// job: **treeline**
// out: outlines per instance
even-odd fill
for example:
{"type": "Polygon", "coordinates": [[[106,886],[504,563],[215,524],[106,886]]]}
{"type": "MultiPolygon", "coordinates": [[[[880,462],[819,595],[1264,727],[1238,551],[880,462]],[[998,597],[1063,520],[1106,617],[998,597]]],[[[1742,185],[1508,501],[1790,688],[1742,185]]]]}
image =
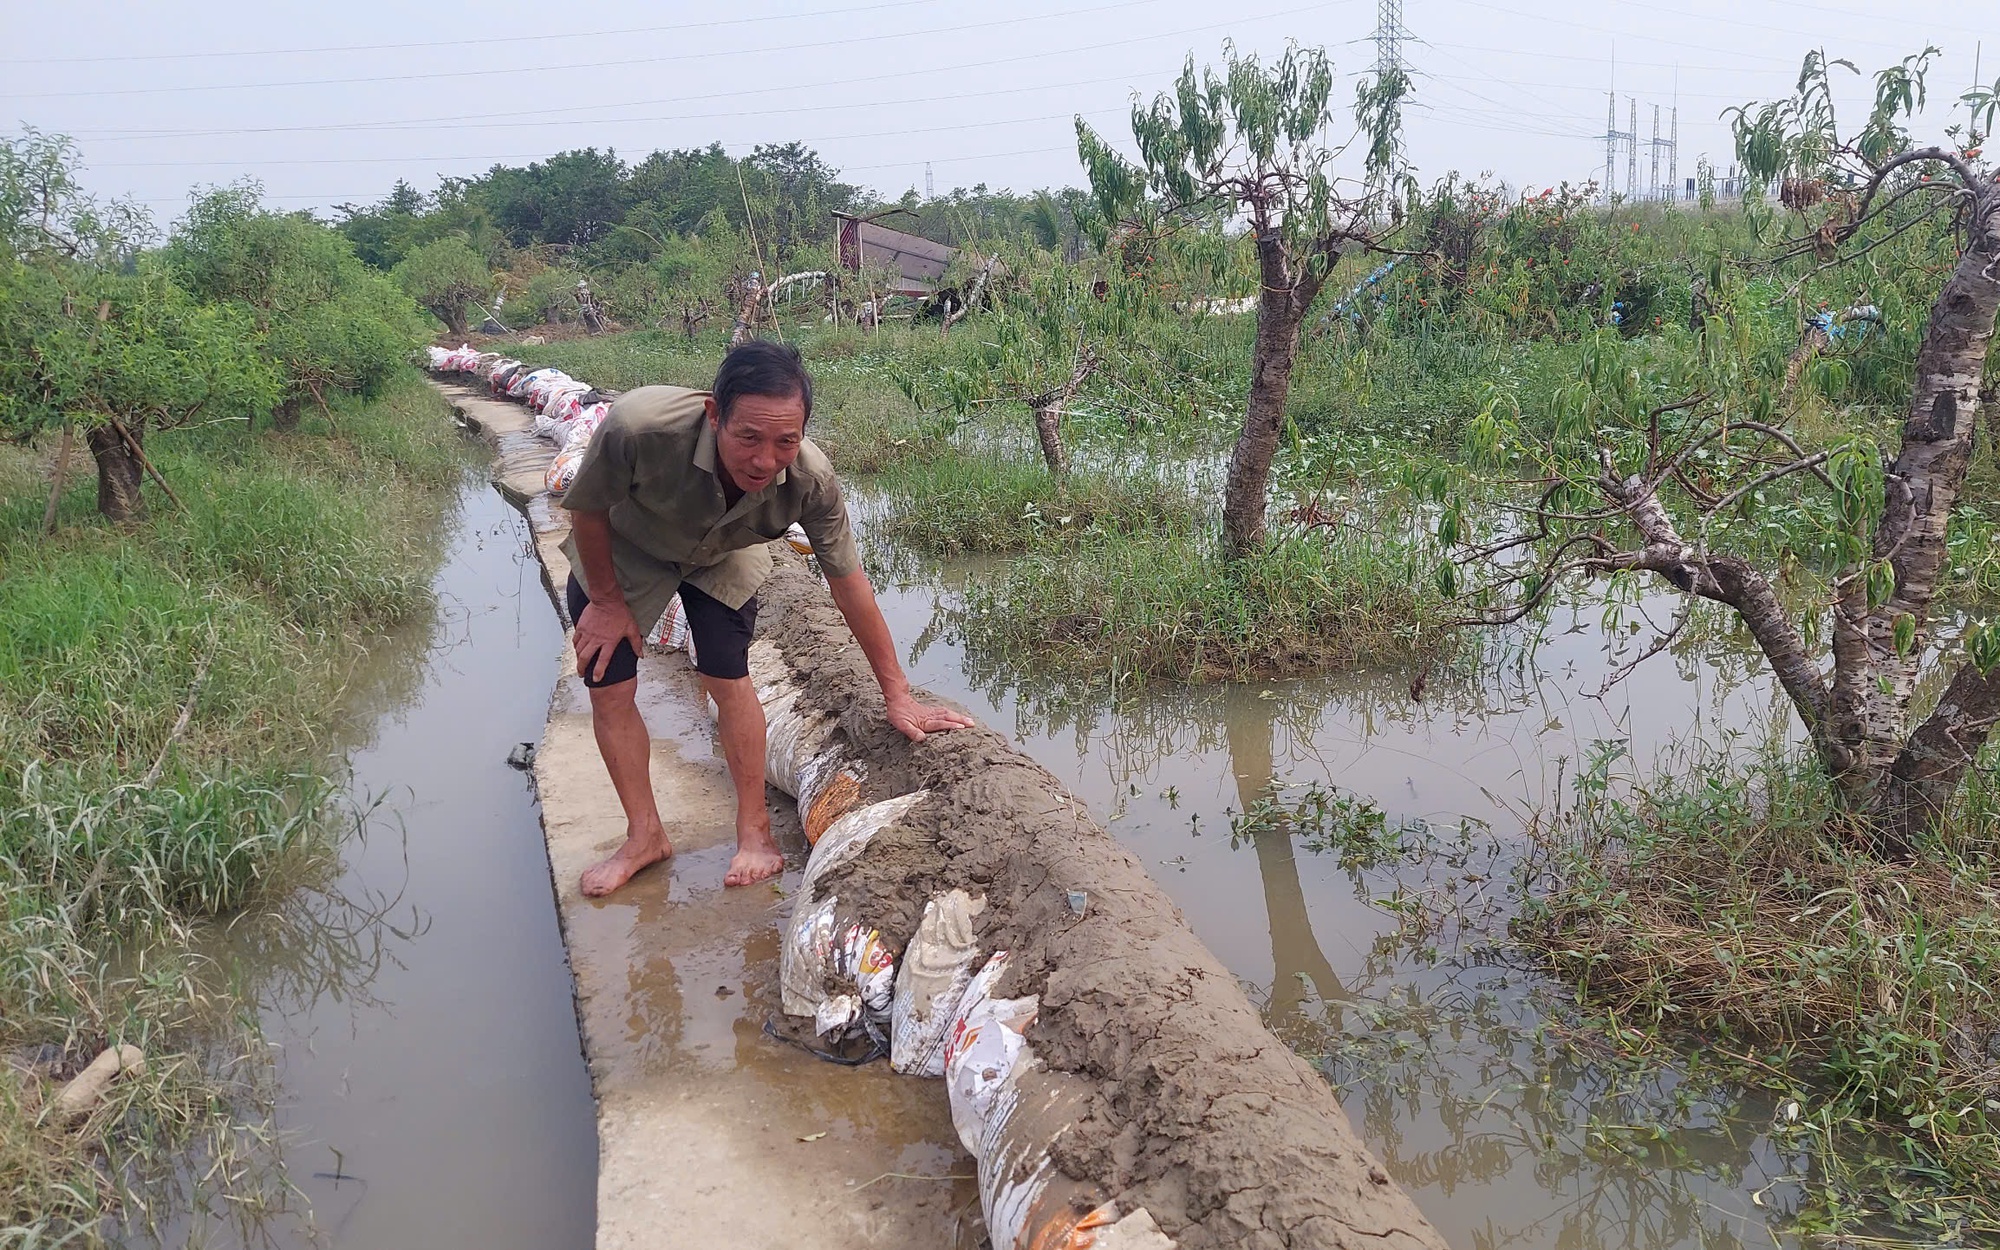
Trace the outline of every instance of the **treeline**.
{"type": "Polygon", "coordinates": [[[504,318],[512,326],[578,319],[577,282],[584,279],[609,314],[629,324],[646,324],[720,300],[753,268],[780,273],[836,267],[836,212],[865,214],[901,208],[884,224],[956,247],[1011,254],[1040,249],[1078,256],[1086,244],[1087,198],[1075,189],[1019,195],[978,185],[923,201],[913,189],[890,201],[846,180],[808,146],[795,142],[758,146],[742,158],[731,157],[720,144],[652,153],[634,164],[592,146],[522,166],[496,165],[478,178],[447,178],[429,195],[401,180],[375,205],[339,205],[337,225],[362,261],[381,270],[403,269],[406,287],[456,331],[464,331],[468,303],[486,304],[456,288],[481,285],[515,313],[504,318]]]}

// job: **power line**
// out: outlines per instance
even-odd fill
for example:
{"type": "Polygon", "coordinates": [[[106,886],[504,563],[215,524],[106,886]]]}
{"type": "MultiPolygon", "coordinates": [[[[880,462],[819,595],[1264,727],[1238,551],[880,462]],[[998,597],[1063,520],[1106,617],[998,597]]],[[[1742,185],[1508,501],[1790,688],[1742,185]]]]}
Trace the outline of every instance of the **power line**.
{"type": "MultiPolygon", "coordinates": [[[[402,129],[449,128],[443,123],[523,117],[543,117],[551,113],[686,103],[676,97],[655,97],[642,100],[585,105],[373,122],[320,123],[294,126],[238,127],[109,133],[81,131],[74,136],[100,142],[137,141],[149,139],[340,131],[385,131],[402,129]]],[[[1320,0],[1314,3],[1254,16],[1066,48],[1046,49],[1020,55],[947,65],[918,67],[902,72],[902,77],[972,70],[1121,47],[1198,34],[1351,5],[1359,0],[1320,0]]],[[[702,100],[730,99],[880,83],[880,73],[842,79],[702,93],[702,100]]],[[[905,103],[935,103],[933,96],[905,103]]],[[[641,118],[628,120],[675,120],[671,118],[641,118]]]]}
{"type": "MultiPolygon", "coordinates": [[[[113,162],[97,165],[92,168],[172,168],[209,167],[221,165],[250,167],[378,164],[523,160],[542,160],[558,153],[543,152],[504,153],[481,156],[466,154],[427,156],[341,157],[321,158],[277,158],[265,160],[247,160],[228,158],[209,161],[159,161],[113,162]]],[[[1101,117],[1124,114],[1124,109],[1101,109],[1081,112],[1070,112],[927,127],[819,136],[801,136],[795,141],[812,144],[851,140],[925,135],[1011,125],[1019,125],[1068,120],[1076,116],[1101,117]]]]}
{"type": "Polygon", "coordinates": [[[468,46],[527,42],[542,43],[558,39],[601,38],[654,33],[681,33],[693,30],[760,24],[772,21],[793,21],[832,15],[844,16],[939,3],[943,0],[888,0],[882,3],[780,14],[591,31],[546,31],[525,35],[471,37],[409,42],[268,49],[209,50],[173,53],[125,54],[79,57],[0,58],[0,64],[48,65],[171,61],[264,56],[341,54],[449,47],[454,50],[468,46]]]}
{"type": "Polygon", "coordinates": [[[1062,13],[1010,17],[926,30],[876,33],[757,48],[706,52],[688,52],[654,56],[560,64],[462,70],[431,71],[403,74],[288,80],[254,83],[214,83],[54,92],[9,93],[20,99],[47,99],[168,94],[413,81],[428,81],[515,74],[545,75],[571,71],[598,71],[616,67],[659,64],[794,51],[813,51],[859,43],[878,44],[886,40],[971,31],[1124,9],[1160,2],[1156,0],[1116,0],[1108,4],[1062,13]]]}

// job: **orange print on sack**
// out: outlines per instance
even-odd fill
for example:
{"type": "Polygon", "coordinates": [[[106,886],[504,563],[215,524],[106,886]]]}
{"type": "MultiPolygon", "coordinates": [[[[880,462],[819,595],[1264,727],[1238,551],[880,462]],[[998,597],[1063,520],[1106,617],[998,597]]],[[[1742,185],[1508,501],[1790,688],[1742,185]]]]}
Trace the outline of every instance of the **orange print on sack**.
{"type": "Polygon", "coordinates": [[[834,777],[814,799],[809,808],[803,815],[803,828],[809,843],[815,845],[830,825],[855,807],[860,797],[860,781],[850,773],[842,772],[834,777]]]}

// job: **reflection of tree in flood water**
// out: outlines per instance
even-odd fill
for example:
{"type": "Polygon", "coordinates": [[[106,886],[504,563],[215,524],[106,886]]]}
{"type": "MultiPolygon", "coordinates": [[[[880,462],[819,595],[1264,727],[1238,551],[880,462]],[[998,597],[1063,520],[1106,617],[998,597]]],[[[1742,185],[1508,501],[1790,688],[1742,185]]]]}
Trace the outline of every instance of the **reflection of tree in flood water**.
{"type": "MultiPolygon", "coordinates": [[[[1265,1007],[1266,1024],[1292,1042],[1301,1007],[1308,1001],[1308,986],[1336,1022],[1348,993],[1323,951],[1314,932],[1298,870],[1291,828],[1261,823],[1250,832],[1262,882],[1275,971],[1265,1007]]],[[[1273,745],[1277,711],[1272,701],[1255,701],[1268,711],[1259,717],[1254,708],[1244,708],[1224,720],[1229,759],[1242,811],[1248,811],[1274,786],[1273,745]]]]}

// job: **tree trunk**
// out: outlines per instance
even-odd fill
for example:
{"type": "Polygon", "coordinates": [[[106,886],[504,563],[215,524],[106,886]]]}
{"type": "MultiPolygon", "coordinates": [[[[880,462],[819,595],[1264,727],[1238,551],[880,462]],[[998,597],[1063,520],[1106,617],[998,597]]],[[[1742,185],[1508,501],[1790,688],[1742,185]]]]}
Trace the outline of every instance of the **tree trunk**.
{"type": "Polygon", "coordinates": [[[467,314],[467,305],[463,300],[453,303],[443,303],[432,306],[432,311],[446,326],[448,333],[455,337],[463,337],[469,333],[469,322],[467,314]]]}
{"type": "MultiPolygon", "coordinates": [[[[2000,306],[2000,187],[1982,184],[1970,218],[1969,245],[1933,305],[1929,326],[1916,363],[1916,379],[1900,450],[1887,470],[1886,504],[1874,536],[1872,557],[1890,562],[1897,585],[1887,601],[1872,609],[1868,606],[1865,570],[1851,570],[1833,613],[1830,724],[1832,734],[1847,750],[1846,767],[1834,775],[1843,802],[1885,831],[1933,824],[1943,809],[1930,798],[1942,776],[1931,757],[1947,743],[1964,743],[1978,721],[1977,700],[1958,700],[1944,723],[1925,725],[1925,742],[1909,736],[1908,715],[1929,632],[1928,611],[1947,565],[1946,530],[1970,465],[1980,406],[1982,378],[2000,306]],[[1894,636],[1896,622],[1907,614],[1915,622],[1915,645],[1899,655],[1894,636]],[[1896,767],[1912,770],[1906,781],[1889,784],[1896,767]]],[[[1990,722],[1976,734],[1983,744],[1990,722]]],[[[1956,679],[1952,689],[1968,694],[1956,679]]]]}
{"type": "Polygon", "coordinates": [[[1304,311],[1317,287],[1308,276],[1295,274],[1289,256],[1275,231],[1267,230],[1257,240],[1262,288],[1259,295],[1251,384],[1244,428],[1232,452],[1228,466],[1223,513],[1224,553],[1233,560],[1264,545],[1269,472],[1279,441],[1304,311]]]}
{"type": "Polygon", "coordinates": [[[1918,835],[1937,825],[2000,718],[2000,668],[1986,675],[1968,661],[1956,672],[1932,715],[1911,735],[1876,794],[1876,810],[1871,825],[1877,854],[1905,860],[1914,857],[1918,835]]]}
{"type": "MultiPolygon", "coordinates": [[[[142,490],[144,471],[138,458],[116,429],[109,424],[95,425],[88,432],[87,441],[98,470],[98,507],[101,514],[115,523],[127,524],[143,520],[147,512],[142,490]]],[[[128,427],[135,442],[143,439],[143,423],[128,427]]]]}
{"type": "Polygon", "coordinates": [[[1067,474],[1067,461],[1059,425],[1062,409],[1058,403],[1034,408],[1034,420],[1043,458],[1052,477],[1060,479],[1067,474]]]}

